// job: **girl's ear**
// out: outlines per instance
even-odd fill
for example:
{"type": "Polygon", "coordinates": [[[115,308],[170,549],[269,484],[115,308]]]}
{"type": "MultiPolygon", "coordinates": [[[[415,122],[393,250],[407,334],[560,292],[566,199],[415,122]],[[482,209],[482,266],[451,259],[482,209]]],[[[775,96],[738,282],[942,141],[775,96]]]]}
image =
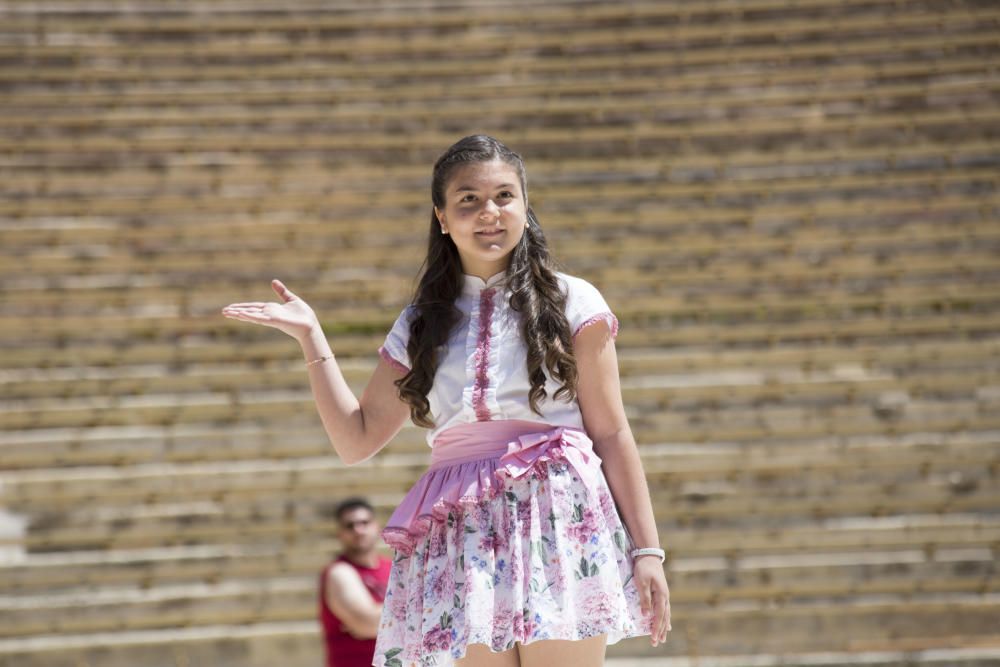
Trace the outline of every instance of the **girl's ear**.
{"type": "Polygon", "coordinates": [[[442,231],[446,233],[447,228],[446,225],[446,221],[442,211],[435,206],[434,209],[434,213],[440,225],[441,225],[442,231]]]}

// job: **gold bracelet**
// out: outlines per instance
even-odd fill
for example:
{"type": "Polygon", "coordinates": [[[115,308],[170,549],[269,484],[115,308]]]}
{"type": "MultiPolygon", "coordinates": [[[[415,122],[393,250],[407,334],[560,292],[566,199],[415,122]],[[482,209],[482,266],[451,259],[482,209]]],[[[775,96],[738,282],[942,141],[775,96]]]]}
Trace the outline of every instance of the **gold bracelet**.
{"type": "Polygon", "coordinates": [[[327,356],[321,356],[320,358],[310,361],[306,362],[306,367],[323,362],[330,359],[334,358],[332,354],[327,356]]]}

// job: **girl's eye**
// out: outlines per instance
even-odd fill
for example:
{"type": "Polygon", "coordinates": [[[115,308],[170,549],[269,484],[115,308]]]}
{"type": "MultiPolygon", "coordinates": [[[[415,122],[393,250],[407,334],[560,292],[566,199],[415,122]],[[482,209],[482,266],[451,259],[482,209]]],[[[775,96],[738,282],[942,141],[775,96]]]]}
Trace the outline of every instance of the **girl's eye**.
{"type": "Polygon", "coordinates": [[[509,191],[505,191],[501,193],[501,196],[507,198],[512,198],[513,194],[509,191]]]}
{"type": "Polygon", "coordinates": [[[475,195],[469,194],[467,195],[460,200],[463,202],[467,202],[471,201],[475,199],[475,195]]]}

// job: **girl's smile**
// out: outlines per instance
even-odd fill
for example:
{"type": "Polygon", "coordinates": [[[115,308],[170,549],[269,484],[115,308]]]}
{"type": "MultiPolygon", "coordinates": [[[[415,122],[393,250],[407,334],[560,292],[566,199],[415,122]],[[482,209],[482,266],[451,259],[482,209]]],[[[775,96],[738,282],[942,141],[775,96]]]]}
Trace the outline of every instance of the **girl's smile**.
{"type": "Polygon", "coordinates": [[[492,240],[499,238],[506,230],[500,229],[498,230],[490,230],[478,232],[476,234],[487,239],[492,240]]]}

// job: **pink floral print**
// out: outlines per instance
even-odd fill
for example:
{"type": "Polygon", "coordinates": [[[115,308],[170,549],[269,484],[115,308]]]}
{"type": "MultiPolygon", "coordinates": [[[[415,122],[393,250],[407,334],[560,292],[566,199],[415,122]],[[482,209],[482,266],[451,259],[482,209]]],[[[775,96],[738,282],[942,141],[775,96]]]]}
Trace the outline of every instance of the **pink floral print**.
{"type": "Polygon", "coordinates": [[[651,617],[642,615],[638,593],[632,579],[631,539],[618,514],[602,471],[595,476],[596,484],[586,484],[574,466],[564,460],[539,461],[527,475],[498,477],[502,487],[479,503],[452,506],[443,520],[433,522],[410,551],[396,551],[385,600],[373,665],[377,667],[446,667],[465,654],[468,643],[486,644],[493,651],[505,651],[520,643],[549,639],[581,639],[606,633],[609,645],[627,637],[651,634],[651,617]]]}

